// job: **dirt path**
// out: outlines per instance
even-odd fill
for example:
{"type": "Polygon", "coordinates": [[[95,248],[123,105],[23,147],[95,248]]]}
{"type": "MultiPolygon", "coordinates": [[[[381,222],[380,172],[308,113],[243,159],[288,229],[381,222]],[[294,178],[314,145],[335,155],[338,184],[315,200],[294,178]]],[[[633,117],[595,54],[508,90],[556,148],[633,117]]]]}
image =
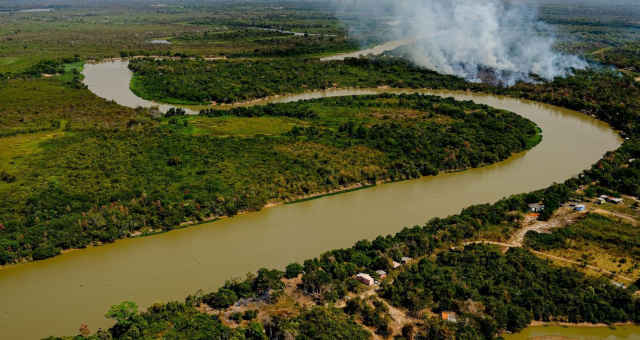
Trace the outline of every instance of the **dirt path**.
{"type": "MultiPolygon", "coordinates": [[[[395,307],[388,303],[385,299],[379,298],[380,301],[388,308],[388,312],[392,319],[389,325],[392,336],[398,335],[402,335],[402,327],[413,322],[413,324],[420,322],[420,320],[409,316],[407,311],[403,309],[395,307]]],[[[374,286],[358,294],[349,296],[350,299],[358,298],[365,300],[373,296],[378,297],[376,289],[377,290],[378,286],[374,286]]],[[[372,334],[372,339],[387,339],[375,333],[375,329],[364,325],[362,326],[370,330],[372,334]]],[[[336,302],[335,306],[339,308],[345,307],[347,299],[343,299],[336,302]]]]}
{"type": "Polygon", "coordinates": [[[606,47],[599,49],[591,53],[593,55],[601,54],[607,51],[612,49],[612,47],[606,47]]]}
{"type": "Polygon", "coordinates": [[[392,335],[402,335],[402,327],[408,324],[415,324],[419,322],[419,320],[409,316],[408,313],[402,310],[391,305],[385,300],[380,300],[385,304],[389,310],[389,313],[393,321],[389,325],[392,331],[392,335]]]}
{"type": "Polygon", "coordinates": [[[538,221],[534,217],[527,215],[522,223],[523,227],[514,233],[507,243],[509,244],[521,247],[524,241],[526,233],[530,231],[535,231],[539,233],[545,233],[550,232],[551,229],[565,226],[575,222],[580,217],[587,212],[575,212],[569,207],[561,207],[549,221],[538,221]]]}
{"type": "MultiPolygon", "coordinates": [[[[538,251],[532,249],[528,249],[531,253],[554,260],[556,260],[568,263],[582,266],[583,263],[570,259],[548,254],[538,251]]],[[[492,241],[481,241],[472,241],[465,243],[465,245],[472,244],[486,244],[495,245],[508,248],[517,248],[522,247],[522,245],[492,241]]],[[[624,280],[628,282],[634,282],[634,279],[614,273],[610,271],[591,265],[586,265],[585,267],[604,274],[612,275],[620,279],[624,280]]]]}
{"type": "MultiPolygon", "coordinates": [[[[582,266],[583,264],[577,261],[557,256],[548,254],[535,250],[529,249],[529,251],[535,254],[552,259],[582,266]]],[[[586,265],[585,267],[593,270],[599,272],[614,276],[615,277],[624,280],[628,282],[634,282],[634,280],[628,277],[623,276],[601,268],[591,265],[586,265]]]]}
{"type": "Polygon", "coordinates": [[[606,216],[607,217],[615,217],[627,222],[634,226],[638,226],[638,223],[636,219],[628,215],[621,213],[608,210],[600,209],[601,208],[596,208],[591,211],[594,213],[606,216]]]}

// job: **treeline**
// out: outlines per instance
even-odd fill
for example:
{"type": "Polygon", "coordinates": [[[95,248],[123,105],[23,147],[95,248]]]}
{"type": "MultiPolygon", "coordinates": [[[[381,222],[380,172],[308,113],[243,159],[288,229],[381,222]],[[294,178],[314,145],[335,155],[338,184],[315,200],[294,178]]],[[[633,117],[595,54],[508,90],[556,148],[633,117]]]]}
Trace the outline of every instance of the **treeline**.
{"type": "Polygon", "coordinates": [[[356,41],[350,40],[346,40],[342,38],[317,36],[296,36],[286,39],[274,38],[270,39],[260,40],[261,47],[257,48],[250,52],[245,52],[233,53],[228,56],[232,57],[289,57],[318,54],[344,52],[356,50],[361,46],[356,41]]]}
{"type": "Polygon", "coordinates": [[[247,117],[280,116],[304,119],[318,118],[317,114],[313,112],[309,104],[302,102],[291,102],[293,103],[272,104],[244,107],[236,107],[228,110],[220,109],[206,109],[200,110],[199,115],[209,117],[219,117],[228,116],[247,117]]]}
{"type": "Polygon", "coordinates": [[[168,50],[157,50],[141,49],[139,50],[123,50],[119,52],[119,57],[124,58],[142,56],[157,56],[174,57],[181,58],[196,57],[198,56],[185,52],[179,52],[168,50]]]}
{"type": "Polygon", "coordinates": [[[41,60],[27,68],[26,70],[19,72],[9,72],[4,74],[0,73],[0,80],[4,79],[21,78],[39,77],[44,74],[56,75],[65,73],[65,65],[82,61],[81,57],[77,55],[76,56],[56,59],[47,59],[41,60]]]}
{"type": "Polygon", "coordinates": [[[432,88],[467,89],[471,85],[458,77],[440,75],[402,60],[393,58],[365,59],[349,59],[337,62],[323,62],[316,60],[278,58],[269,60],[220,61],[188,60],[158,60],[142,59],[131,61],[129,67],[135,74],[134,91],[147,98],[161,101],[178,100],[200,103],[216,102],[230,103],[285,93],[298,93],[305,90],[324,89],[335,87],[376,87],[384,85],[405,88],[432,88]]]}
{"type": "Polygon", "coordinates": [[[295,11],[296,19],[283,20],[282,16],[276,13],[259,18],[249,18],[219,19],[215,20],[205,19],[194,20],[193,23],[200,25],[209,25],[213,23],[230,27],[241,29],[250,29],[261,28],[285,31],[293,31],[302,33],[317,32],[328,33],[332,34],[339,33],[343,33],[341,28],[338,27],[336,18],[328,15],[305,11],[295,11]]]}
{"type": "Polygon", "coordinates": [[[276,37],[284,37],[293,36],[293,33],[286,33],[275,30],[259,29],[253,28],[248,28],[244,29],[227,31],[205,31],[201,33],[199,32],[185,32],[178,35],[176,39],[186,41],[236,41],[250,39],[260,39],[276,37]]]}

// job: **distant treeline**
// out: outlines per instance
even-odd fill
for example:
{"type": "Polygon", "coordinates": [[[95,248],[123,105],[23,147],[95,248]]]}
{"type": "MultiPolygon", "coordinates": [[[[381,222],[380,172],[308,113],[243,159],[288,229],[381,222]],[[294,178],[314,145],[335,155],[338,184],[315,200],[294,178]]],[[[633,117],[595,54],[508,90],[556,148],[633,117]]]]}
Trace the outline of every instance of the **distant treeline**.
{"type": "Polygon", "coordinates": [[[266,60],[226,61],[184,60],[162,60],[140,59],[129,62],[129,68],[136,74],[133,90],[144,98],[162,101],[180,100],[195,103],[205,103],[212,102],[229,103],[287,93],[297,93],[307,90],[324,89],[335,87],[376,87],[384,85],[405,88],[432,88],[467,89],[471,85],[462,79],[451,76],[444,76],[402,60],[393,58],[367,59],[349,59],[338,62],[323,62],[313,59],[308,60],[284,58],[266,60]]]}

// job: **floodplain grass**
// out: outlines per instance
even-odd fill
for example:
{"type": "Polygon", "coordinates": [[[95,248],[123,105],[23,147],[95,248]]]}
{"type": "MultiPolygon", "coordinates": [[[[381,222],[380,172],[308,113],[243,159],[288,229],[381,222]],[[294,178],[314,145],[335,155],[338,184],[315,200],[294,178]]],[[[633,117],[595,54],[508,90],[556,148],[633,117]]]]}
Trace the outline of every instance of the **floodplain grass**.
{"type": "Polygon", "coordinates": [[[226,116],[213,118],[203,117],[194,117],[187,122],[195,127],[193,134],[198,135],[203,135],[205,134],[217,136],[241,136],[270,135],[280,135],[289,131],[295,126],[310,126],[309,122],[298,119],[283,117],[254,117],[250,118],[226,116]]]}
{"type": "Polygon", "coordinates": [[[2,169],[11,173],[23,172],[28,170],[24,161],[29,158],[30,155],[42,151],[39,144],[49,139],[61,137],[65,135],[65,132],[61,130],[56,130],[54,131],[48,131],[26,134],[21,134],[14,136],[0,138],[0,172],[2,169]]]}
{"type": "Polygon", "coordinates": [[[281,54],[299,55],[321,53],[329,51],[344,52],[357,48],[356,44],[344,41],[345,29],[326,9],[298,11],[283,7],[275,8],[261,3],[236,5],[228,3],[202,5],[149,10],[147,6],[77,6],[57,9],[46,13],[15,14],[0,13],[0,22],[4,23],[0,29],[0,73],[14,73],[24,71],[41,60],[73,57],[77,55],[84,59],[98,59],[121,56],[121,52],[136,55],[144,54],[151,55],[180,54],[210,56],[253,56],[273,56],[281,54]],[[185,40],[180,37],[202,35],[205,31],[226,33],[240,31],[267,32],[254,26],[307,31],[332,35],[323,37],[301,37],[288,35],[279,40],[237,36],[232,39],[213,41],[198,39],[185,40]],[[152,39],[169,39],[173,44],[151,44],[152,39]]]}
{"type": "Polygon", "coordinates": [[[640,202],[636,203],[637,201],[624,198],[623,199],[624,204],[618,204],[606,203],[598,207],[600,208],[625,215],[637,220],[640,225],[640,206],[638,206],[640,202]]]}
{"type": "MultiPolygon", "coordinates": [[[[621,256],[611,254],[610,249],[601,247],[596,242],[573,242],[571,248],[550,250],[543,252],[551,255],[572,260],[579,263],[582,263],[606,270],[634,280],[640,279],[640,259],[635,259],[632,257],[623,255],[621,256]]],[[[596,277],[606,275],[604,271],[598,271],[592,268],[585,267],[581,265],[569,264],[566,262],[552,259],[553,262],[560,265],[573,267],[588,274],[596,277]]]]}
{"type": "MultiPolygon", "coordinates": [[[[556,256],[569,259],[583,264],[590,265],[634,279],[640,278],[640,232],[639,228],[623,221],[596,214],[587,214],[585,217],[565,227],[551,230],[552,234],[527,234],[525,244],[537,250],[556,256]]],[[[594,270],[581,266],[585,270],[594,270]]]]}
{"type": "Polygon", "coordinates": [[[60,76],[46,79],[15,79],[7,81],[4,86],[0,86],[0,113],[0,133],[10,133],[14,131],[23,131],[27,132],[31,129],[41,129],[59,125],[61,120],[66,120],[71,128],[80,128],[95,127],[110,128],[127,126],[132,120],[136,120],[140,123],[152,123],[145,110],[139,110],[123,107],[113,102],[106,101],[92,93],[87,89],[76,89],[68,87],[60,76]]]}

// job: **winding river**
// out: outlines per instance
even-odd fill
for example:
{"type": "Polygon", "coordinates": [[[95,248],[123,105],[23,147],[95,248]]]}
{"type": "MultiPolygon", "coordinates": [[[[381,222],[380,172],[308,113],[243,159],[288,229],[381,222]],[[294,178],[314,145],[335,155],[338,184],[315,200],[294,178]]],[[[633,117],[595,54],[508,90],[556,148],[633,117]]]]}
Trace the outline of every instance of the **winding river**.
{"type": "MultiPolygon", "coordinates": [[[[423,90],[419,92],[455,97],[460,100],[469,100],[512,111],[532,120],[543,129],[544,140],[532,150],[516,155],[505,161],[482,168],[378,186],[372,188],[290,205],[283,205],[235,217],[154,236],[123,240],[108,245],[70,252],[48,260],[9,267],[0,271],[0,339],[31,339],[49,335],[74,334],[82,323],[87,323],[91,330],[111,325],[103,316],[109,306],[125,300],[132,300],[145,307],[153,303],[183,298],[199,289],[210,291],[220,286],[227,278],[240,277],[261,267],[281,268],[293,261],[299,261],[316,256],[326,250],[349,246],[359,239],[397,232],[404,226],[420,224],[433,217],[453,214],[470,205],[495,201],[509,195],[546,187],[554,182],[561,182],[589,167],[607,151],[617,148],[622,140],[608,125],[580,113],[551,106],[509,98],[456,92],[423,90]]],[[[149,106],[155,104],[136,97],[129,89],[130,74],[125,60],[87,65],[84,70],[85,82],[95,94],[127,106],[149,106]]],[[[279,102],[329,96],[376,93],[379,89],[322,91],[273,99],[279,102]]]]}

